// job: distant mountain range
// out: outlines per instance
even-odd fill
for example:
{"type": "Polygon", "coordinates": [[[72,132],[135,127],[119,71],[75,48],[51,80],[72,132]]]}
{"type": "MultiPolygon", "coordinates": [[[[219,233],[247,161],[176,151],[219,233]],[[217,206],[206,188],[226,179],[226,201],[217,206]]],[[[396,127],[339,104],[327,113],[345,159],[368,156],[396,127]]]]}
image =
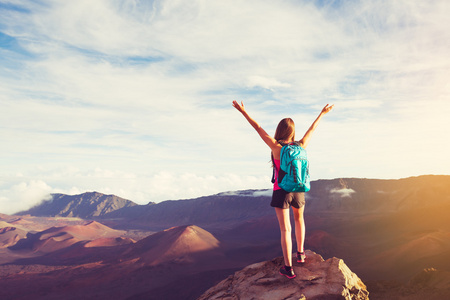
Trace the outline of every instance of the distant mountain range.
{"type": "MultiPolygon", "coordinates": [[[[139,205],[131,201],[112,195],[106,195],[95,192],[71,196],[60,194],[53,194],[51,200],[45,201],[28,210],[17,213],[17,215],[24,215],[56,217],[77,217],[87,219],[125,219],[130,220],[130,225],[143,226],[159,230],[174,226],[195,224],[199,226],[213,226],[219,224],[233,223],[273,215],[273,209],[270,205],[270,190],[246,190],[242,191],[231,192],[185,200],[170,200],[157,203],[150,202],[146,205],[139,205]]],[[[413,209],[420,207],[424,208],[450,202],[450,176],[427,175],[396,180],[390,180],[347,178],[312,181],[311,186],[311,191],[306,194],[307,200],[306,212],[310,214],[319,213],[340,213],[361,214],[395,212],[413,209]]]]}
{"type": "Polygon", "coordinates": [[[345,178],[329,180],[320,180],[312,182],[311,186],[311,191],[306,194],[309,199],[307,206],[307,210],[311,212],[327,212],[380,213],[405,211],[419,207],[424,208],[449,203],[450,199],[450,176],[446,175],[423,175],[425,176],[412,177],[395,180],[365,179],[353,178],[345,178]]]}

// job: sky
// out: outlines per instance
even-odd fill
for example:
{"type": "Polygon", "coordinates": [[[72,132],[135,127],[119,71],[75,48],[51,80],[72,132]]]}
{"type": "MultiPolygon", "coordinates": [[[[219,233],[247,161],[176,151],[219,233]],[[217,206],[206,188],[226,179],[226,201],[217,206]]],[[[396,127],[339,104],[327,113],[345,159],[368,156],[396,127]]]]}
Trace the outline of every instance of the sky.
{"type": "Polygon", "coordinates": [[[0,213],[13,213],[30,207],[53,193],[77,194],[90,191],[112,194],[143,204],[167,200],[186,199],[228,191],[271,188],[270,150],[243,117],[231,105],[233,100],[243,101],[249,114],[271,135],[282,118],[291,116],[296,124],[297,139],[301,138],[326,103],[334,104],[335,108],[322,119],[307,148],[313,180],[346,177],[395,179],[428,174],[450,174],[450,85],[450,2],[446,0],[424,1],[396,0],[322,1],[280,0],[174,1],[102,0],[52,1],[0,0],[0,213]]]}

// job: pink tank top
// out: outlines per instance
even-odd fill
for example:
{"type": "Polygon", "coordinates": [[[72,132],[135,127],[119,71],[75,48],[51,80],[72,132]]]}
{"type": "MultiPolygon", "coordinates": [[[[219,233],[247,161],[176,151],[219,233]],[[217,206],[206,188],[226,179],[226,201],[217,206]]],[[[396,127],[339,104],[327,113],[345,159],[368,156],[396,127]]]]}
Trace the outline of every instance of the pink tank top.
{"type": "Polygon", "coordinates": [[[275,190],[273,191],[281,189],[278,185],[278,175],[280,167],[280,160],[274,159],[273,160],[275,168],[275,175],[274,179],[275,179],[273,190],[275,190]]]}

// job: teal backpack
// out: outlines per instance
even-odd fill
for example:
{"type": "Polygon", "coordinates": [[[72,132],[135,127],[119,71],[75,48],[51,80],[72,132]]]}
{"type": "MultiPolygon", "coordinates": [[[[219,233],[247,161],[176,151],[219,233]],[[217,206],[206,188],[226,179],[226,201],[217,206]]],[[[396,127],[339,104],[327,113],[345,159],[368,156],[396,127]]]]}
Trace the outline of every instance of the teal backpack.
{"type": "Polygon", "coordinates": [[[283,146],[280,155],[280,168],[278,176],[278,183],[279,187],[288,192],[306,192],[310,190],[309,162],[308,162],[306,150],[300,146],[299,142],[295,142],[288,144],[279,143],[283,146]]]}

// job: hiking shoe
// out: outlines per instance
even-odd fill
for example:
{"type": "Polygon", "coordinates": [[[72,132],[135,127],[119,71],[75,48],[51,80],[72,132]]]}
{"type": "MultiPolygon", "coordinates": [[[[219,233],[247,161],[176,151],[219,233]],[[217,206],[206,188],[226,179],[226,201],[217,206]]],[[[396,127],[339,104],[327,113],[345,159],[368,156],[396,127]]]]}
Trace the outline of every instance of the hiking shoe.
{"type": "Polygon", "coordinates": [[[306,257],[305,252],[297,252],[297,262],[300,263],[305,263],[305,261],[306,257]]]}
{"type": "Polygon", "coordinates": [[[285,276],[290,279],[295,278],[296,276],[292,268],[293,267],[289,268],[285,266],[284,266],[280,268],[279,272],[280,274],[285,276]]]}

